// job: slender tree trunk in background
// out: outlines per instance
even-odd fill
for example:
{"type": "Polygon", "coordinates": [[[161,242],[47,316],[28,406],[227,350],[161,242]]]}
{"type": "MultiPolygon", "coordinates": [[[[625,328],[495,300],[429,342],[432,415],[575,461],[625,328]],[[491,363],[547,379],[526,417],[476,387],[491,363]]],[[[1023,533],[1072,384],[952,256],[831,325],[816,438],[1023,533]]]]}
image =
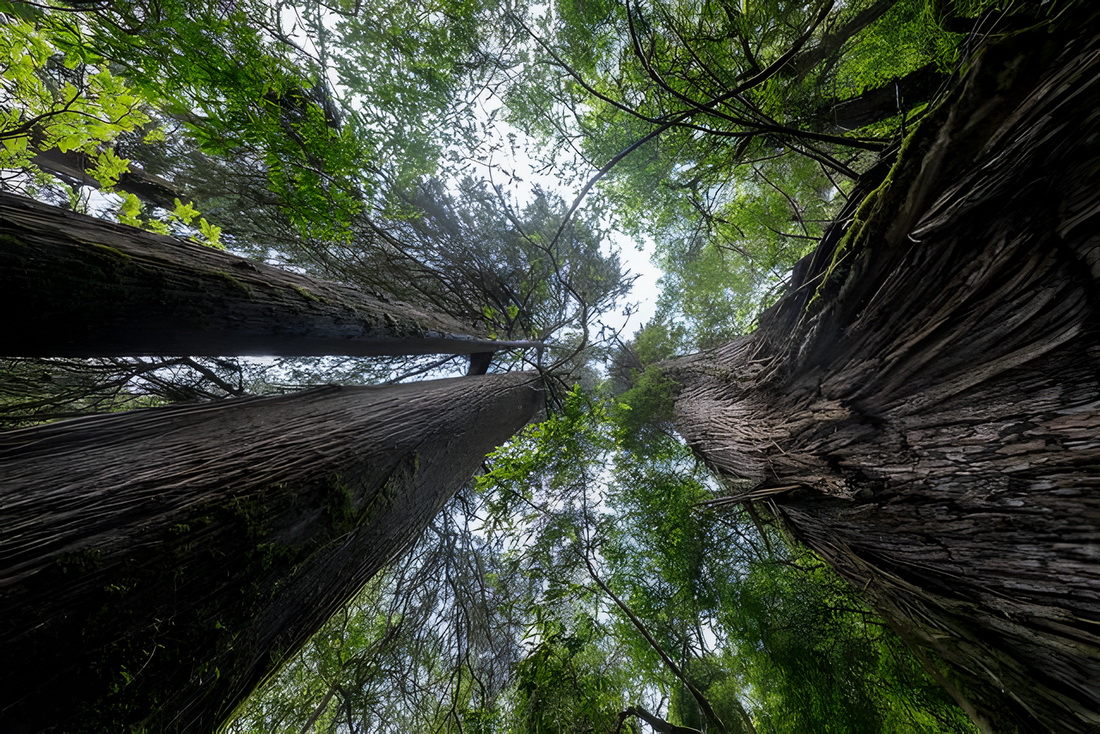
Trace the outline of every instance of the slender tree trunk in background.
{"type": "Polygon", "coordinates": [[[7,663],[0,668],[0,730],[5,732],[88,731],[213,731],[242,699],[386,563],[405,548],[494,447],[506,440],[532,417],[540,400],[533,373],[509,373],[376,388],[325,388],[298,394],[106,415],[9,432],[0,437],[0,642],[7,663]]]}
{"type": "Polygon", "coordinates": [[[321,281],[240,258],[215,249],[66,211],[10,194],[0,193],[0,311],[9,315],[0,344],[0,356],[284,355],[288,356],[345,355],[470,354],[529,344],[518,342],[492,342],[468,324],[378,295],[373,297],[336,283],[321,281]]]}
{"type": "MultiPolygon", "coordinates": [[[[56,147],[35,153],[32,162],[40,168],[64,180],[77,185],[101,188],[100,182],[88,172],[95,166],[88,155],[79,150],[62,151],[56,147]]],[[[146,172],[131,161],[128,170],[120,175],[115,189],[133,194],[146,203],[171,210],[174,206],[175,199],[184,197],[170,182],[158,176],[146,172]]],[[[35,135],[36,145],[41,139],[41,135],[35,135]]]]}
{"type": "Polygon", "coordinates": [[[652,731],[662,734],[702,734],[699,729],[676,725],[654,715],[640,705],[628,708],[619,715],[619,727],[616,731],[621,730],[622,724],[627,718],[636,717],[646,722],[652,731]]]}
{"type": "Polygon", "coordinates": [[[830,102],[817,110],[813,120],[803,123],[808,127],[822,128],[844,131],[855,130],[896,116],[922,102],[932,101],[940,87],[950,82],[950,76],[933,64],[915,70],[903,77],[886,82],[882,86],[870,89],[853,98],[830,102]]]}
{"type": "Polygon", "coordinates": [[[897,4],[899,0],[877,0],[857,13],[841,26],[830,30],[812,46],[799,54],[788,64],[784,66],[780,73],[802,79],[818,64],[828,59],[837,57],[841,49],[859,32],[877,21],[897,4]]]}
{"type": "Polygon", "coordinates": [[[963,81],[906,142],[888,176],[884,166],[861,184],[865,193],[795,272],[792,291],[765,315],[757,332],[725,347],[670,364],[669,373],[683,385],[675,410],[682,435],[718,472],[750,480],[741,498],[765,504],[795,537],[809,545],[859,588],[904,637],[936,650],[963,685],[955,694],[987,731],[1093,732],[1100,719],[1100,293],[1100,26],[1093,10],[1077,8],[1056,26],[1006,40],[983,50],[963,81]]]}

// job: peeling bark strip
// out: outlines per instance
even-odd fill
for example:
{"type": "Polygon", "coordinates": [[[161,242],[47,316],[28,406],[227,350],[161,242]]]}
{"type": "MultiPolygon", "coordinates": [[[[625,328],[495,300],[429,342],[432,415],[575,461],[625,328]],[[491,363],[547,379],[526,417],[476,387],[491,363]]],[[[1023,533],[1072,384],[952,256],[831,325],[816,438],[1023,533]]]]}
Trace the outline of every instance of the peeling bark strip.
{"type": "Polygon", "coordinates": [[[1092,732],[1100,721],[1100,293],[1100,25],[1093,9],[1067,12],[1056,29],[1031,32],[987,48],[954,91],[907,140],[888,176],[882,170],[862,183],[865,196],[797,268],[792,291],[765,316],[758,332],[725,347],[671,364],[669,370],[682,384],[676,419],[683,436],[718,472],[751,480],[750,500],[764,502],[795,536],[808,544],[858,586],[904,636],[937,651],[965,685],[954,694],[986,731],[1092,732]]]}
{"type": "Polygon", "coordinates": [[[281,397],[256,398],[92,417],[5,433],[0,439],[0,644],[10,665],[0,666],[0,730],[6,732],[89,731],[212,731],[252,689],[381,568],[405,548],[496,445],[505,441],[532,417],[540,400],[533,373],[511,373],[377,388],[327,388],[281,397]],[[66,690],[66,706],[57,706],[58,690],[66,690]]]}
{"type": "Polygon", "coordinates": [[[95,219],[0,192],[0,311],[11,315],[0,340],[0,356],[272,355],[277,356],[344,355],[466,354],[533,345],[526,342],[493,342],[467,324],[380,296],[370,297],[344,285],[312,279],[185,241],[95,219]]]}

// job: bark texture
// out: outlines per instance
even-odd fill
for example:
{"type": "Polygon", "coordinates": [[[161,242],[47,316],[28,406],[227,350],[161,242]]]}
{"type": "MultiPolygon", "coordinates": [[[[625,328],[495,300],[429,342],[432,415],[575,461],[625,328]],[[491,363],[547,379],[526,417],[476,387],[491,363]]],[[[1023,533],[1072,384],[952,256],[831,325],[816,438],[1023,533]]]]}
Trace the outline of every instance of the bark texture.
{"type": "Polygon", "coordinates": [[[484,352],[510,346],[529,346],[523,342],[492,342],[468,324],[378,295],[371,296],[342,285],[309,278],[186,241],[96,219],[0,192],[0,311],[10,315],[0,345],[0,356],[285,355],[398,355],[440,353],[463,354],[484,352]]]}
{"type": "Polygon", "coordinates": [[[532,417],[541,399],[532,373],[512,373],[378,388],[328,388],[282,397],[257,398],[100,416],[9,432],[0,437],[0,646],[10,664],[0,667],[3,732],[213,731],[258,682],[297,649],[318,626],[412,540],[494,447],[508,438],[532,417]]]}
{"type": "Polygon", "coordinates": [[[1100,344],[1097,282],[1100,271],[1100,24],[1084,2],[1051,27],[1031,31],[985,48],[961,82],[906,141],[894,162],[869,173],[851,207],[795,272],[792,291],[766,314],[757,332],[717,350],[678,361],[669,370],[683,386],[675,410],[682,435],[719,473],[748,480],[731,500],[764,503],[789,529],[862,589],[905,638],[937,651],[961,685],[952,693],[986,731],[1094,732],[1100,723],[1100,344]]]}

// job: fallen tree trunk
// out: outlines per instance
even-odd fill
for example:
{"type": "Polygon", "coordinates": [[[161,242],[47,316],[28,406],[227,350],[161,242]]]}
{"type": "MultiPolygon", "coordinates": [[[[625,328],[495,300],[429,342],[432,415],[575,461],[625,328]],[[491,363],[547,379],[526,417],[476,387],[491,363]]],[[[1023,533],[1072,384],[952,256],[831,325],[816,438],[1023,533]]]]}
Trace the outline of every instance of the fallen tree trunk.
{"type": "Polygon", "coordinates": [[[1100,270],[1100,23],[1083,3],[1051,28],[1042,28],[985,48],[957,87],[906,140],[892,168],[881,166],[863,181],[859,198],[795,272],[792,291],[765,315],[758,331],[730,345],[669,364],[668,372],[682,385],[676,406],[677,425],[687,441],[717,472],[750,481],[734,499],[766,506],[794,537],[809,545],[851,581],[906,639],[935,650],[952,668],[953,694],[985,731],[1093,732],[1100,723],[1100,311],[1097,298],[1100,270]]]}
{"type": "Polygon", "coordinates": [[[530,420],[540,401],[536,374],[508,373],[383,387],[327,388],[286,396],[244,399],[99,416],[8,432],[0,436],[0,645],[10,664],[0,667],[0,730],[6,732],[213,731],[253,687],[292,653],[372,576],[412,542],[451,495],[474,473],[486,454],[530,420]]]}
{"type": "Polygon", "coordinates": [[[535,346],[528,342],[495,342],[469,324],[404,303],[257,263],[208,247],[122,225],[112,224],[0,191],[0,310],[10,316],[0,347],[0,356],[67,356],[71,357],[171,355],[214,356],[243,355],[300,356],[333,355],[346,356],[483,353],[503,348],[535,346]]]}

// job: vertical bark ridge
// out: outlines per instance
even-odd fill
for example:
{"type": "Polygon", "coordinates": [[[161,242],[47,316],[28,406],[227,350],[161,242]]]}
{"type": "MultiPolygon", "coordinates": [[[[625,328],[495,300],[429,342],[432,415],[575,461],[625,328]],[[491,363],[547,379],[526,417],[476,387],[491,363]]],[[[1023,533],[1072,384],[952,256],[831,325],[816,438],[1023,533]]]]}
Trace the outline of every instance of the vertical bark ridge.
{"type": "Polygon", "coordinates": [[[17,665],[0,672],[7,707],[0,713],[4,731],[123,731],[136,724],[152,731],[212,731],[262,678],[302,644],[317,627],[416,536],[493,447],[506,440],[532,417],[540,398],[533,373],[510,373],[376,388],[326,388],[297,394],[100,416],[9,432],[0,438],[0,643],[17,665]],[[62,711],[52,704],[63,680],[71,703],[62,711]]]}
{"type": "Polygon", "coordinates": [[[1100,725],[1100,318],[1097,296],[1100,257],[1100,36],[1095,10],[1076,9],[1059,26],[1022,35],[986,49],[960,84],[905,143],[892,170],[797,270],[793,291],[766,315],[758,332],[714,352],[687,358],[669,367],[683,385],[676,416],[683,436],[718,472],[746,478],[791,530],[867,593],[871,602],[906,635],[937,651],[966,680],[986,729],[1087,732],[1100,725]]]}

